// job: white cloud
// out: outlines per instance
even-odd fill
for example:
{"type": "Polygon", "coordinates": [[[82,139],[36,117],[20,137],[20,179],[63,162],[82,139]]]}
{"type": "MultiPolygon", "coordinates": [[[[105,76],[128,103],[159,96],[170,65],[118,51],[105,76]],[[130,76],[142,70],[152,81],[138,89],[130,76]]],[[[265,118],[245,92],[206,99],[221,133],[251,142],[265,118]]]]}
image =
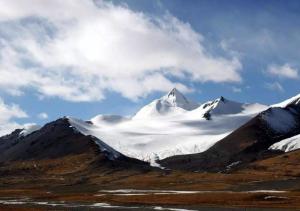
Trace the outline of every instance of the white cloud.
{"type": "Polygon", "coordinates": [[[48,114],[44,112],[40,113],[38,115],[39,120],[40,119],[48,119],[48,114]]]}
{"type": "Polygon", "coordinates": [[[235,93],[241,93],[242,91],[242,89],[237,87],[232,87],[232,91],[235,93]]]}
{"type": "Polygon", "coordinates": [[[278,82],[274,82],[272,83],[266,83],[266,88],[270,90],[279,92],[283,92],[285,91],[281,84],[278,82]]]}
{"type": "Polygon", "coordinates": [[[0,0],[0,88],[14,95],[20,95],[27,88],[33,88],[42,96],[54,96],[71,101],[94,101],[104,99],[106,91],[112,91],[117,92],[130,99],[135,100],[154,91],[167,91],[175,86],[180,87],[185,91],[192,91],[189,87],[176,81],[187,79],[200,82],[238,82],[242,80],[239,72],[242,66],[238,59],[234,57],[230,59],[210,55],[203,46],[204,38],[189,25],[168,14],[163,17],[155,18],[148,16],[143,13],[134,12],[125,6],[117,6],[105,1],[97,1],[97,5],[91,0],[67,0],[63,1],[55,0],[42,1],[38,0],[0,0]]]}
{"type": "Polygon", "coordinates": [[[272,75],[277,76],[281,78],[298,79],[299,77],[298,70],[294,68],[292,68],[289,64],[285,64],[281,66],[275,65],[270,65],[267,70],[267,74],[268,73],[272,75]]]}
{"type": "Polygon", "coordinates": [[[13,130],[18,128],[22,128],[22,126],[14,121],[15,118],[24,118],[28,117],[28,116],[25,111],[22,110],[18,105],[14,104],[9,105],[7,104],[0,98],[0,136],[10,133],[13,130]]]}

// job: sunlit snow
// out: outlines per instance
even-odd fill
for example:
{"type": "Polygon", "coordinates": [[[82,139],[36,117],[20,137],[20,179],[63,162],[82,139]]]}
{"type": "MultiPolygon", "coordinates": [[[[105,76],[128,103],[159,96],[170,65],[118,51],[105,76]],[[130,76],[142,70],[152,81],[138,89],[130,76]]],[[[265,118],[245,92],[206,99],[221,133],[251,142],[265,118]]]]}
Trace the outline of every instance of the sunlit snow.
{"type": "Polygon", "coordinates": [[[31,125],[31,123],[29,124],[25,124],[24,127],[20,133],[20,136],[25,136],[29,135],[29,134],[34,132],[35,131],[40,129],[42,127],[38,125],[33,123],[31,125]]]}
{"type": "Polygon", "coordinates": [[[230,101],[222,97],[216,100],[208,102],[200,106],[187,100],[178,90],[172,90],[170,93],[142,108],[136,115],[131,118],[126,118],[118,116],[111,116],[99,115],[91,119],[92,124],[87,122],[72,118],[69,118],[70,123],[82,133],[86,135],[91,135],[96,137],[124,155],[142,160],[147,161],[154,165],[156,160],[175,155],[187,154],[203,152],[237,128],[248,121],[259,112],[267,108],[259,104],[244,104],[230,101]],[[209,120],[204,117],[206,113],[210,113],[211,117],[209,120]]]}
{"type": "Polygon", "coordinates": [[[289,152],[298,149],[300,149],[300,134],[295,136],[294,136],[290,138],[285,139],[272,145],[269,149],[274,150],[278,150],[286,152],[289,152]]]}

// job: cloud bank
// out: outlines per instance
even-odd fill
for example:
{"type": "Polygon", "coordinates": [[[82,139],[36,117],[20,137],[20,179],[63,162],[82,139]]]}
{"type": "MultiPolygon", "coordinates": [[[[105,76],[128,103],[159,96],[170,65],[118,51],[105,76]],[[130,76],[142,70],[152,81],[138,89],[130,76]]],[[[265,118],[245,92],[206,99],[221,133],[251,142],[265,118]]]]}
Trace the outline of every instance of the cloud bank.
{"type": "Polygon", "coordinates": [[[47,113],[43,112],[41,113],[40,113],[36,116],[40,119],[48,119],[49,117],[47,113]]]}
{"type": "Polygon", "coordinates": [[[27,90],[33,90],[43,97],[57,97],[70,101],[96,101],[104,99],[108,91],[116,92],[129,99],[136,100],[155,91],[166,91],[176,86],[186,93],[193,90],[179,81],[190,80],[196,82],[241,82],[240,70],[242,66],[239,60],[234,57],[226,58],[210,54],[204,47],[204,38],[187,23],[182,22],[170,14],[166,14],[162,17],[152,17],[140,12],[135,12],[125,6],[119,6],[103,1],[79,0],[49,0],[45,1],[35,0],[0,0],[0,88],[10,94],[15,95],[20,95],[27,90]]]}
{"type": "Polygon", "coordinates": [[[298,79],[299,77],[298,70],[293,68],[288,64],[285,64],[281,66],[275,65],[270,65],[267,70],[267,73],[271,74],[269,75],[278,76],[280,78],[294,79],[298,79]]]}
{"type": "Polygon", "coordinates": [[[17,128],[21,128],[24,127],[14,121],[14,119],[19,118],[24,118],[28,117],[27,113],[21,109],[18,105],[14,104],[9,105],[7,104],[0,98],[0,136],[7,134],[13,130],[17,128]]]}

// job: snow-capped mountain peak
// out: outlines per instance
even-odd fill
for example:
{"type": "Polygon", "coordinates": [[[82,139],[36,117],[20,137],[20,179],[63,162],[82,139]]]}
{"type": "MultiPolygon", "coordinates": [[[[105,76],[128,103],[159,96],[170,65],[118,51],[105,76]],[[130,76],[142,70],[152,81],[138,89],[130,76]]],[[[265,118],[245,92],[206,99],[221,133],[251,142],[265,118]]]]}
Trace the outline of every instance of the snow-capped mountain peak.
{"type": "Polygon", "coordinates": [[[173,88],[169,93],[161,98],[163,100],[165,100],[169,102],[175,106],[178,104],[180,105],[181,104],[188,104],[189,102],[184,95],[175,88],[173,88]]]}
{"type": "Polygon", "coordinates": [[[178,89],[174,88],[172,90],[162,97],[153,101],[149,104],[145,106],[139,111],[136,114],[132,119],[136,119],[161,116],[163,115],[170,114],[176,114],[181,113],[185,111],[189,111],[194,109],[198,107],[199,105],[187,99],[178,89]]]}
{"type": "Polygon", "coordinates": [[[241,112],[243,109],[243,104],[241,103],[228,100],[222,96],[221,97],[216,99],[212,101],[209,101],[201,105],[200,107],[203,111],[204,113],[225,114],[233,114],[241,112]]]}
{"type": "Polygon", "coordinates": [[[209,120],[214,116],[219,115],[236,115],[234,114],[244,115],[257,113],[266,109],[267,109],[267,106],[260,104],[256,103],[252,104],[246,103],[242,103],[230,100],[222,96],[214,100],[210,101],[209,101],[199,106],[200,107],[196,109],[191,113],[196,116],[201,116],[209,120]]]}
{"type": "Polygon", "coordinates": [[[167,104],[171,107],[179,107],[185,110],[192,110],[199,106],[195,103],[187,99],[178,89],[174,88],[168,93],[168,94],[159,99],[161,103],[167,104]]]}
{"type": "Polygon", "coordinates": [[[212,101],[209,101],[201,105],[201,106],[203,109],[207,109],[208,108],[213,109],[221,105],[222,104],[224,104],[228,102],[227,98],[226,100],[222,95],[221,97],[216,99],[212,101]]]}
{"type": "MultiPolygon", "coordinates": [[[[156,166],[156,160],[176,155],[199,153],[208,149],[217,142],[248,121],[267,107],[259,104],[248,104],[236,102],[227,99],[222,96],[216,99],[203,104],[199,108],[198,104],[192,102],[176,89],[173,89],[167,94],[145,106],[132,118],[128,118],[116,115],[97,115],[89,121],[85,121],[69,117],[64,117],[57,122],[62,124],[60,128],[64,131],[59,130],[54,133],[67,132],[73,134],[83,134],[94,141],[98,145],[101,152],[105,153],[106,157],[112,160],[117,159],[120,154],[145,161],[149,162],[156,166]],[[208,119],[203,115],[208,113],[208,119]]],[[[46,127],[51,129],[51,124],[46,127]]],[[[52,125],[58,125],[54,121],[52,125]]]]}

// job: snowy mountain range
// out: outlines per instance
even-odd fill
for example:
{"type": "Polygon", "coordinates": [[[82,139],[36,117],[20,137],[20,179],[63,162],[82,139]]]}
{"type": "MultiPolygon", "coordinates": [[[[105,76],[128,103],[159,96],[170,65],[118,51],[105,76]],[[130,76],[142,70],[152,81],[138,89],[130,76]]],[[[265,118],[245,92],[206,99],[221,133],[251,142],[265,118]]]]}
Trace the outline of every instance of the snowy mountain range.
{"type": "Polygon", "coordinates": [[[217,172],[227,170],[228,166],[238,168],[249,164],[253,162],[275,156],[281,153],[299,149],[298,136],[300,133],[300,106],[299,102],[300,96],[298,95],[281,103],[270,106],[266,109],[256,115],[240,127],[237,128],[227,136],[219,140],[211,147],[201,153],[186,155],[180,155],[167,158],[159,162],[163,165],[172,168],[205,171],[215,171],[217,172]]]}
{"type": "MultiPolygon", "coordinates": [[[[213,150],[219,154],[225,153],[228,159],[223,163],[232,162],[232,156],[237,154],[241,156],[248,147],[258,147],[257,143],[263,143],[257,151],[268,150],[286,151],[299,149],[300,95],[296,96],[282,103],[270,106],[255,103],[251,104],[232,101],[223,97],[200,104],[194,102],[188,99],[178,90],[174,88],[167,94],[143,107],[133,117],[126,117],[115,115],[98,115],[86,121],[71,117],[62,118],[67,122],[68,127],[72,129],[72,134],[80,134],[91,139],[99,148],[101,152],[108,152],[108,159],[112,160],[117,159],[120,155],[149,163],[153,166],[159,166],[160,161],[169,160],[164,165],[169,167],[168,162],[175,156],[177,160],[182,156],[193,154],[206,154],[213,150]],[[249,130],[259,131],[262,141],[255,136],[250,141],[251,135],[247,137],[247,143],[234,134],[247,134],[249,130]],[[231,144],[222,144],[228,142],[229,138],[231,144]],[[258,125],[255,130],[252,125],[258,125]],[[247,125],[251,124],[251,130],[247,125]]],[[[20,140],[27,140],[31,143],[36,134],[45,129],[32,125],[18,131],[18,135],[10,135],[2,137],[0,143],[0,151],[8,151],[15,155],[14,147],[19,145],[20,140]]],[[[7,158],[9,153],[5,152],[7,158]]]]}
{"type": "Polygon", "coordinates": [[[151,118],[164,116],[165,115],[174,115],[183,113],[186,111],[190,111],[195,109],[200,106],[196,103],[189,100],[181,93],[175,88],[174,88],[166,95],[160,98],[155,100],[148,105],[145,106],[132,117],[132,119],[142,119],[151,117],[151,118]]]}
{"type": "Polygon", "coordinates": [[[82,133],[86,135],[92,135],[102,140],[113,148],[127,156],[132,157],[155,164],[155,160],[162,159],[176,155],[198,153],[206,150],[215,143],[246,122],[259,112],[267,108],[266,106],[258,104],[244,104],[230,101],[222,97],[199,106],[198,104],[190,101],[176,89],[172,89],[169,93],[145,106],[132,117],[127,119],[123,117],[109,116],[98,116],[91,119],[92,124],[73,118],[69,118],[70,123],[82,133]],[[207,117],[209,113],[210,118],[207,117]]]}

